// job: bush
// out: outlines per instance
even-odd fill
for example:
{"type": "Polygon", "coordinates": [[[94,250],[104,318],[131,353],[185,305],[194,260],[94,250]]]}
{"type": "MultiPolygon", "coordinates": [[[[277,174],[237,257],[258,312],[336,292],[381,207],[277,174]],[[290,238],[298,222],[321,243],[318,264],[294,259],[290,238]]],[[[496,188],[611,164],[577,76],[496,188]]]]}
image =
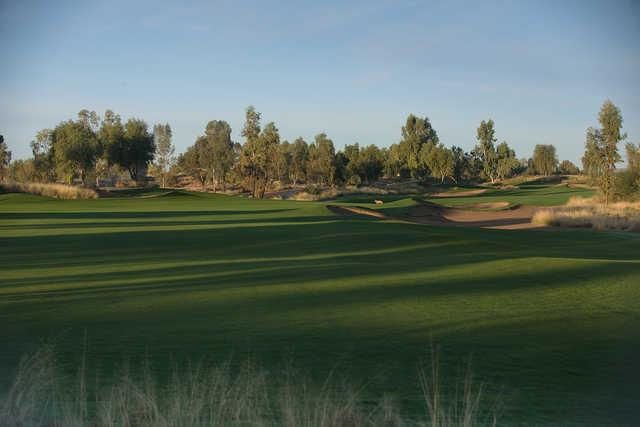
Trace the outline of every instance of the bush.
{"type": "Polygon", "coordinates": [[[361,185],[362,181],[362,180],[359,175],[352,175],[348,180],[347,184],[353,186],[357,186],[361,185]]]}
{"type": "Polygon", "coordinates": [[[92,199],[97,198],[97,193],[91,189],[80,187],[61,184],[43,183],[19,183],[16,182],[12,183],[0,184],[0,192],[11,193],[26,193],[61,199],[92,199]]]}

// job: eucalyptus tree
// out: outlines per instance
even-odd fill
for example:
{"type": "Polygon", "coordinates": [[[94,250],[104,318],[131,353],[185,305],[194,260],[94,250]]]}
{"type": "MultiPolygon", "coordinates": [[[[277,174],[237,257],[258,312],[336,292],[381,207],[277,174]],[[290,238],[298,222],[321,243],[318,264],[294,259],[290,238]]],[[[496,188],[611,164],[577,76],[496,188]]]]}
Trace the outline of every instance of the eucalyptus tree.
{"type": "Polygon", "coordinates": [[[591,128],[587,129],[587,135],[585,147],[585,153],[583,157],[583,165],[585,170],[594,180],[597,184],[603,196],[605,205],[607,205],[613,193],[615,182],[615,174],[616,164],[622,160],[618,150],[618,143],[626,139],[626,134],[621,132],[623,119],[619,108],[614,105],[610,100],[606,100],[602,105],[598,118],[601,128],[597,129],[591,128]]]}
{"type": "Polygon", "coordinates": [[[273,122],[266,124],[259,136],[257,144],[254,151],[256,166],[256,192],[253,197],[263,198],[267,189],[275,178],[277,174],[277,161],[278,147],[280,143],[279,131],[273,122]]]}
{"type": "Polygon", "coordinates": [[[277,150],[276,161],[276,179],[282,182],[288,182],[292,181],[291,177],[292,155],[291,144],[286,140],[280,143],[277,150]]]}
{"type": "Polygon", "coordinates": [[[7,177],[8,173],[8,169],[11,159],[12,153],[8,149],[8,145],[4,140],[4,136],[0,134],[0,182],[4,181],[7,177]]]}
{"type": "Polygon", "coordinates": [[[101,153],[101,149],[96,135],[90,124],[82,120],[69,120],[58,124],[51,134],[51,143],[53,150],[56,167],[58,174],[70,184],[75,176],[79,177],[83,184],[86,183],[86,178],[89,171],[95,166],[95,162],[101,153]]]}
{"type": "Polygon", "coordinates": [[[440,144],[430,149],[423,151],[423,160],[428,169],[430,170],[433,177],[440,179],[441,183],[444,183],[445,179],[449,177],[455,180],[453,177],[455,170],[455,161],[453,153],[443,145],[440,144]]]}
{"type": "Polygon", "coordinates": [[[175,154],[175,148],[172,142],[172,131],[169,123],[163,124],[155,124],[153,132],[154,143],[156,148],[155,157],[155,165],[161,179],[161,187],[165,187],[168,174],[175,161],[174,152],[175,154]]]}
{"type": "Polygon", "coordinates": [[[35,139],[31,141],[30,145],[33,157],[34,175],[34,179],[41,182],[49,182],[55,180],[56,176],[56,168],[52,141],[53,133],[53,129],[41,129],[36,135],[35,139]]]}
{"type": "Polygon", "coordinates": [[[335,153],[335,148],[332,140],[328,138],[325,133],[321,133],[315,136],[314,141],[309,148],[309,157],[308,174],[315,183],[323,185],[334,185],[336,176],[335,153]]]}
{"type": "Polygon", "coordinates": [[[535,146],[532,159],[534,168],[537,174],[545,176],[549,176],[556,172],[558,163],[558,159],[556,154],[556,150],[554,146],[549,144],[539,144],[535,146]]]}
{"type": "Polygon", "coordinates": [[[426,155],[420,152],[425,149],[424,146],[428,144],[428,149],[437,145],[439,141],[437,133],[427,117],[421,118],[411,114],[407,118],[405,125],[402,128],[402,139],[399,144],[399,149],[403,165],[408,171],[412,178],[419,178],[423,177],[426,171],[424,169],[424,162],[420,159],[426,155]]]}
{"type": "Polygon", "coordinates": [[[233,166],[235,158],[234,149],[234,144],[231,138],[232,129],[226,121],[218,120],[212,120],[206,125],[205,134],[206,143],[202,154],[205,165],[209,173],[209,177],[212,183],[214,192],[219,184],[221,185],[223,190],[226,190],[227,177],[233,166]]]}
{"type": "Polygon", "coordinates": [[[239,161],[239,168],[241,173],[249,182],[250,191],[255,198],[257,193],[258,166],[259,140],[261,129],[260,121],[261,119],[261,114],[255,110],[254,106],[249,106],[245,112],[245,123],[242,131],[242,135],[245,139],[242,149],[239,161]]]}
{"type": "Polygon", "coordinates": [[[128,171],[132,180],[137,182],[143,178],[146,173],[149,163],[154,160],[155,147],[153,135],[149,132],[147,124],[142,119],[131,118],[125,123],[122,143],[117,153],[116,163],[128,171]]]}
{"type": "Polygon", "coordinates": [[[558,169],[561,174],[568,175],[576,175],[580,172],[577,166],[572,162],[568,160],[563,160],[559,165],[558,169]]]}
{"type": "Polygon", "coordinates": [[[475,154],[481,163],[484,174],[493,184],[498,176],[498,158],[495,146],[495,141],[496,143],[494,124],[492,118],[487,121],[482,120],[479,127],[477,129],[476,138],[478,143],[474,149],[475,154]]]}
{"type": "Polygon", "coordinates": [[[182,154],[178,158],[177,164],[179,169],[184,173],[190,176],[198,181],[204,190],[208,175],[208,168],[201,154],[205,149],[207,142],[205,137],[201,136],[196,140],[195,144],[191,146],[182,154]]]}
{"type": "Polygon", "coordinates": [[[627,143],[625,146],[627,165],[628,169],[640,171],[640,144],[636,145],[632,143],[627,143]]]}
{"type": "Polygon", "coordinates": [[[507,178],[513,175],[515,171],[519,168],[520,164],[517,158],[514,150],[510,148],[506,141],[504,141],[496,147],[497,163],[496,169],[497,177],[501,179],[507,178]]]}
{"type": "Polygon", "coordinates": [[[290,145],[291,157],[291,162],[290,167],[291,179],[295,185],[296,184],[306,179],[307,175],[307,167],[309,159],[309,147],[305,140],[301,137],[299,137],[290,145]]]}

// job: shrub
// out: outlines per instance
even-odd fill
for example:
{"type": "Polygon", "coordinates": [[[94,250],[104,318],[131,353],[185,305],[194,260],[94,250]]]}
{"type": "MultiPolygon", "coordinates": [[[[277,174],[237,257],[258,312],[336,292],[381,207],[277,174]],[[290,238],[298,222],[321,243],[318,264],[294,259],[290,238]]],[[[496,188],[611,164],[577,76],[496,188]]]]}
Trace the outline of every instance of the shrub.
{"type": "Polygon", "coordinates": [[[90,199],[97,198],[97,193],[91,189],[80,187],[61,184],[43,183],[19,183],[15,182],[13,183],[0,184],[0,192],[11,193],[9,192],[26,193],[61,199],[90,199]]]}
{"type": "Polygon", "coordinates": [[[358,186],[362,184],[362,180],[359,175],[352,175],[348,180],[347,184],[353,186],[358,186]]]}

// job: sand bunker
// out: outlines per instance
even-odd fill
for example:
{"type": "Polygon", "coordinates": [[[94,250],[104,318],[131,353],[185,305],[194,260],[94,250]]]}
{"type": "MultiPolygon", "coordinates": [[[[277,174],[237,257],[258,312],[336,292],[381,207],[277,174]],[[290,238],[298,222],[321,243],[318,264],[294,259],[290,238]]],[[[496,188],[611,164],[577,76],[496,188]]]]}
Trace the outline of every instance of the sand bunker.
{"type": "Polygon", "coordinates": [[[466,205],[458,206],[458,209],[493,210],[498,209],[503,209],[509,207],[509,202],[488,202],[486,203],[482,203],[466,205]]]}
{"type": "MultiPolygon", "coordinates": [[[[337,214],[357,214],[370,216],[381,219],[396,219],[423,224],[442,226],[460,226],[499,229],[523,229],[540,227],[531,223],[531,218],[538,208],[531,206],[517,206],[511,209],[497,210],[472,210],[447,207],[433,203],[421,203],[411,207],[406,215],[401,217],[386,216],[383,212],[356,206],[341,206],[331,205],[326,208],[337,214]]],[[[502,204],[507,202],[494,202],[502,204]]],[[[506,205],[498,205],[499,208],[506,205]]],[[[494,208],[495,204],[490,204],[494,208]]]]}

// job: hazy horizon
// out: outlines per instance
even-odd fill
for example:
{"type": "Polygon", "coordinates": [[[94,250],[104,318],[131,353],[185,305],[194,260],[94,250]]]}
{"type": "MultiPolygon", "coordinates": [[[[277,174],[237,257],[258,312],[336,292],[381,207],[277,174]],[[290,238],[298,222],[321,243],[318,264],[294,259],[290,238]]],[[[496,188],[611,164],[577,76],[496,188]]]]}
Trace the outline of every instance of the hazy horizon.
{"type": "Polygon", "coordinates": [[[401,127],[408,113],[429,117],[444,144],[471,149],[475,143],[475,131],[480,121],[491,117],[496,123],[497,137],[514,147],[519,158],[530,156],[536,143],[555,144],[559,158],[578,162],[583,151],[586,127],[597,124],[597,114],[603,101],[609,98],[621,109],[629,142],[637,142],[640,135],[640,57],[636,41],[640,40],[640,4],[633,2],[539,2],[524,4],[513,2],[470,3],[374,2],[271,3],[235,2],[119,2],[82,4],[66,1],[51,3],[39,1],[1,2],[0,7],[0,50],[3,66],[0,82],[0,131],[16,159],[30,157],[29,143],[38,131],[75,116],[80,109],[113,110],[125,118],[138,116],[149,123],[168,122],[173,129],[177,152],[183,152],[213,119],[227,120],[233,128],[233,138],[239,142],[245,107],[253,104],[263,115],[263,123],[274,121],[284,139],[291,141],[300,135],[308,141],[325,131],[338,148],[353,142],[386,146],[399,141],[401,127]]]}

